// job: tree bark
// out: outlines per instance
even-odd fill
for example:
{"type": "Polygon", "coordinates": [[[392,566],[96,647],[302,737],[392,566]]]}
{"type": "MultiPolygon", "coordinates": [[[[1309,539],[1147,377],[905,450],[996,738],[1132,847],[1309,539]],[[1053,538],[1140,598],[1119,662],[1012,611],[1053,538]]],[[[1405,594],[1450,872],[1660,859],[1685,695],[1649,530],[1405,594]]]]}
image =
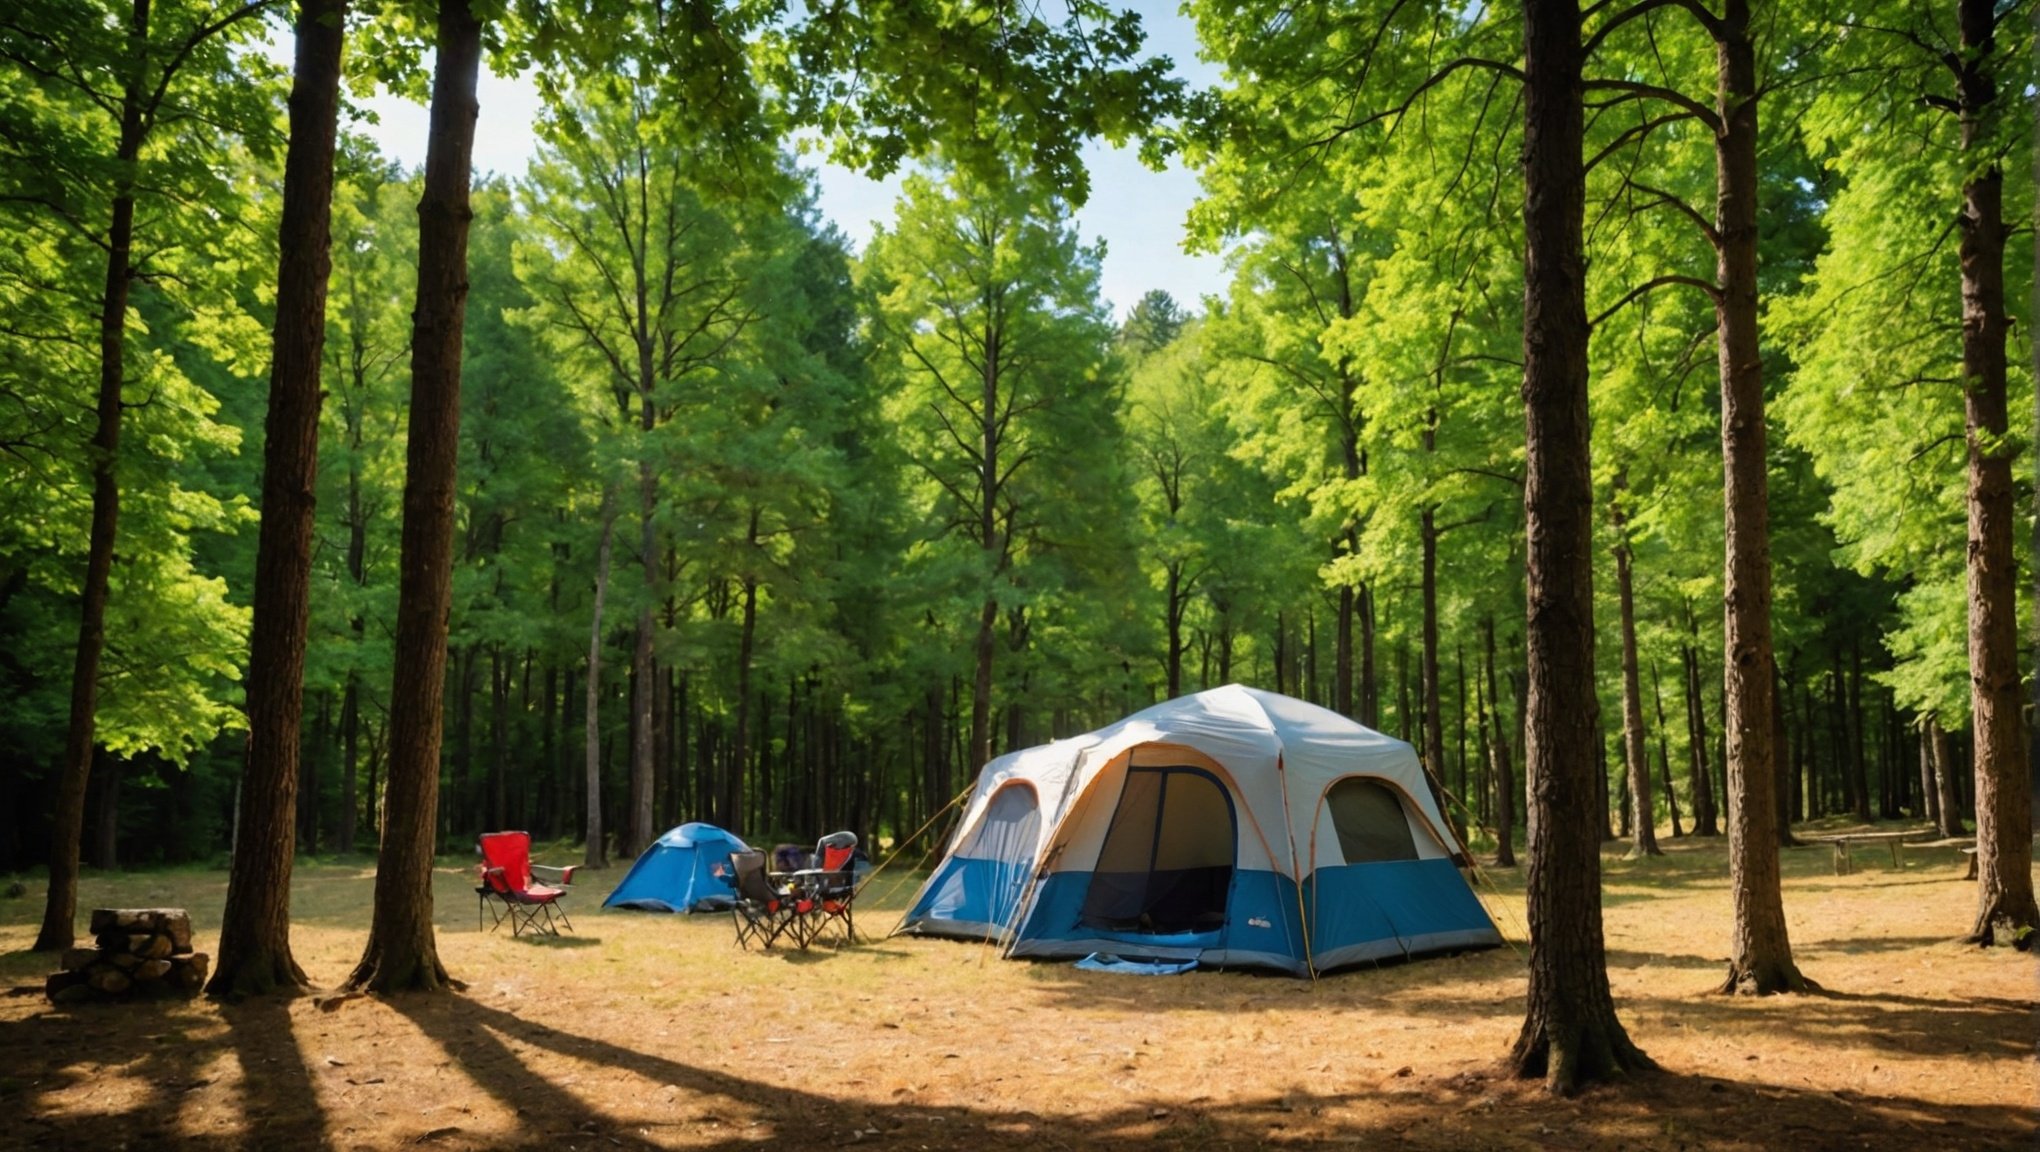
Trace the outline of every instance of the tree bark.
{"type": "Polygon", "coordinates": [[[1758,94],[1749,0],[1725,0],[1717,26],[1717,111],[1723,128],[1716,133],[1718,345],[1722,403],[1721,432],[1724,469],[1724,739],[1730,882],[1734,912],[1729,965],[1722,991],[1765,995],[1808,988],[1793,960],[1782,903],[1778,842],[1770,543],[1764,390],[1758,319],[1758,94]]]}
{"type": "Polygon", "coordinates": [[[1708,761],[1708,741],[1704,698],[1700,675],[1700,660],[1697,648],[1689,644],[1682,653],[1686,681],[1687,715],[1689,731],[1689,776],[1694,835],[1704,837],[1718,836],[1710,767],[1708,761]]]}
{"type": "Polygon", "coordinates": [[[1945,838],[1958,838],[1965,834],[1957,782],[1959,769],[1949,735],[1939,724],[1937,718],[1930,717],[1927,723],[1927,731],[1936,780],[1938,803],[1939,832],[1945,838]]]}
{"type": "Polygon", "coordinates": [[[1497,832],[1496,866],[1513,868],[1516,864],[1513,841],[1517,792],[1508,737],[1504,728],[1497,690],[1493,618],[1485,618],[1482,623],[1485,652],[1485,674],[1488,705],[1494,727],[1491,748],[1493,759],[1491,775],[1494,789],[1494,815],[1497,832]]]}
{"type": "Polygon", "coordinates": [[[1921,791],[1921,809],[1913,814],[1917,818],[1922,816],[1938,828],[1940,821],[1940,809],[1932,743],[1927,721],[1923,721],[1919,728],[1918,757],[1921,791]]]}
{"type": "MultiPolygon", "coordinates": [[[[217,958],[207,989],[211,995],[243,995],[304,988],[309,982],[292,955],[289,938],[289,896],[295,849],[292,820],[299,783],[304,661],[307,644],[327,300],[331,266],[331,216],[346,0],[299,0],[279,238],[279,263],[247,690],[248,733],[243,791],[217,958]]],[[[354,704],[351,678],[344,708],[351,714],[354,704]]]]}
{"type": "Polygon", "coordinates": [[[508,701],[511,670],[505,666],[501,644],[496,642],[490,648],[490,765],[488,773],[489,805],[489,830],[502,830],[512,827],[508,800],[509,794],[508,701]]]}
{"type": "Polygon", "coordinates": [[[1776,839],[1779,847],[1796,847],[1802,843],[1793,834],[1790,816],[1793,791],[1791,774],[1780,757],[1790,760],[1791,743],[1785,715],[1788,698],[1774,654],[1772,668],[1773,691],[1772,738],[1774,766],[1772,793],[1774,798],[1776,839]]]}
{"type": "Polygon", "coordinates": [[[1474,681],[1475,703],[1477,774],[1475,785],[1475,820],[1484,827],[1490,817],[1491,770],[1490,729],[1486,692],[1477,667],[1474,681]]]}
{"type": "Polygon", "coordinates": [[[1183,566],[1180,561],[1172,560],[1166,565],[1166,603],[1165,614],[1166,636],[1166,689],[1168,698],[1173,699],[1181,694],[1181,687],[1184,646],[1182,624],[1188,597],[1183,588],[1182,572],[1183,566]]]}
{"type": "MultiPolygon", "coordinates": [[[[1374,598],[1371,585],[1363,585],[1359,588],[1356,606],[1360,626],[1358,705],[1363,726],[1378,730],[1380,723],[1380,700],[1376,654],[1376,620],[1374,598]]],[[[1230,652],[1230,632],[1226,652],[1230,652]]]]}
{"type": "Polygon", "coordinates": [[[1674,779],[1669,757],[1666,714],[1663,703],[1658,665],[1653,661],[1653,686],[1654,704],[1657,723],[1660,768],[1674,839],[1683,838],[1684,834],[1677,799],[1674,779]]]}
{"type": "Polygon", "coordinates": [[[735,748],[732,771],[724,783],[725,791],[724,811],[734,814],[738,811],[742,796],[742,780],[750,771],[749,757],[752,746],[750,727],[751,682],[756,613],[756,580],[746,577],[743,583],[743,602],[738,663],[737,709],[735,719],[735,748]]]}
{"type": "Polygon", "coordinates": [[[1622,674],[1623,743],[1629,803],[1631,845],[1628,855],[1632,858],[1663,855],[1656,841],[1646,730],[1640,696],[1640,675],[1635,626],[1633,586],[1633,558],[1627,535],[1627,517],[1623,502],[1628,492],[1625,468],[1615,473],[1611,516],[1616,542],[1614,550],[1617,578],[1622,674]]]}
{"type": "Polygon", "coordinates": [[[343,692],[341,723],[342,759],[342,817],[337,829],[337,851],[343,855],[352,854],[355,849],[355,837],[359,820],[359,788],[358,765],[360,717],[358,684],[356,675],[350,670],[343,692]]]}
{"type": "Polygon", "coordinates": [[[601,525],[592,611],[584,708],[585,775],[585,823],[584,866],[595,869],[607,868],[606,837],[602,815],[600,697],[604,612],[610,569],[615,514],[613,492],[605,488],[599,514],[601,525]]]}
{"type": "MultiPolygon", "coordinates": [[[[2029,561],[2032,583],[2029,589],[2029,609],[2033,614],[2031,625],[2031,670],[2027,720],[2029,820],[2040,822],[2040,450],[2031,454],[2035,462],[2033,506],[2029,531],[2029,561]]],[[[2040,188],[2040,101],[2029,101],[2035,113],[2031,129],[2032,151],[2032,176],[2035,186],[2040,188]]],[[[2033,239],[2034,268],[2040,269],[2040,198],[2035,199],[2033,219],[2027,227],[2033,239]]],[[[2029,316],[2040,322],[2040,272],[2030,277],[2029,316]]],[[[2040,446],[2040,387],[2035,387],[2032,443],[2040,446]]],[[[2028,338],[2034,381],[2040,381],[2040,340],[2028,338]]],[[[2040,4],[2030,8],[2034,43],[2040,44],[2040,4]]]]}
{"type": "Polygon", "coordinates": [[[99,383],[90,453],[93,477],[92,510],[64,750],[52,813],[50,877],[43,920],[33,950],[60,951],[74,944],[75,905],[86,798],[95,741],[98,680],[105,635],[104,620],[118,523],[119,493],[116,474],[123,408],[125,320],[133,270],[131,260],[135,212],[134,173],[146,132],[144,111],[150,0],[133,0],[127,29],[134,53],[123,81],[120,133],[116,151],[116,181],[106,242],[107,257],[99,318],[99,383]]]}
{"type": "MultiPolygon", "coordinates": [[[[1334,691],[1333,709],[1343,715],[1354,716],[1354,656],[1352,639],[1354,624],[1355,593],[1352,586],[1343,584],[1337,590],[1336,617],[1337,639],[1335,645],[1334,691]]],[[[1348,532],[1349,549],[1352,534],[1348,532]]]]}
{"type": "Polygon", "coordinates": [[[1448,818],[1463,846],[1467,838],[1467,813],[1472,802],[1469,795],[1469,775],[1467,757],[1467,683],[1463,643],[1455,645],[1456,707],[1456,787],[1458,804],[1448,818]]]}
{"type": "Polygon", "coordinates": [[[1434,509],[1427,505],[1421,511],[1420,532],[1422,547],[1422,641],[1421,668],[1423,699],[1422,721],[1427,778],[1435,800],[1441,811],[1449,810],[1443,787],[1446,779],[1440,686],[1437,590],[1437,532],[1434,509]]]}
{"type": "MultiPolygon", "coordinates": [[[[1996,163],[1976,164],[1964,184],[1961,218],[1962,342],[1968,475],[1968,608],[1979,910],[1969,938],[1977,944],[2010,943],[2027,950],[2040,923],[2031,876],[2033,823],[2023,717],[2020,713],[2019,641],[2015,599],[2017,575],[2013,552],[2015,513],[2010,459],[2016,449],[2004,445],[2008,424],[2003,173],[1996,163]]],[[[1959,0],[1958,21],[1964,49],[1958,91],[1963,152],[1987,152],[1997,96],[1994,57],[1996,9],[1993,0],[1959,0]]]]}
{"type": "Polygon", "coordinates": [[[1867,823],[1873,819],[1863,728],[1861,651],[1859,643],[1852,637],[1850,648],[1851,668],[1847,686],[1845,715],[1851,793],[1854,798],[1856,819],[1867,823]]]}
{"type": "Polygon", "coordinates": [[[643,599],[638,618],[632,661],[632,734],[627,817],[619,844],[620,857],[633,858],[649,845],[653,836],[654,750],[653,700],[656,680],[653,661],[654,615],[658,584],[656,535],[657,475],[651,459],[651,435],[655,425],[655,411],[648,384],[641,388],[641,449],[644,455],[639,464],[640,506],[640,547],[644,576],[643,599]]]}
{"type": "Polygon", "coordinates": [[[453,984],[437,956],[431,883],[452,566],[463,330],[466,298],[472,148],[478,109],[476,95],[482,27],[468,0],[443,0],[439,7],[427,157],[419,210],[418,283],[412,334],[412,394],[410,408],[385,814],[369,939],[346,987],[384,993],[409,989],[438,991],[453,984]]]}
{"type": "Polygon", "coordinates": [[[1528,1009],[1510,1061],[1519,1076],[1542,1077],[1548,1090],[1569,1094],[1585,1084],[1651,1065],[1617,1019],[1607,978],[1600,904],[1600,864],[1593,747],[1592,515],[1583,219],[1585,194],[1581,21],[1577,0],[1526,0],[1524,45],[1525,303],[1524,349],[1527,699],[1525,738],[1530,801],[1526,901],[1530,933],[1528,1009]]]}
{"type": "Polygon", "coordinates": [[[95,868],[111,872],[119,867],[118,845],[119,817],[119,802],[123,771],[121,763],[103,749],[95,755],[96,765],[92,780],[96,797],[93,844],[90,860],[95,868]]]}

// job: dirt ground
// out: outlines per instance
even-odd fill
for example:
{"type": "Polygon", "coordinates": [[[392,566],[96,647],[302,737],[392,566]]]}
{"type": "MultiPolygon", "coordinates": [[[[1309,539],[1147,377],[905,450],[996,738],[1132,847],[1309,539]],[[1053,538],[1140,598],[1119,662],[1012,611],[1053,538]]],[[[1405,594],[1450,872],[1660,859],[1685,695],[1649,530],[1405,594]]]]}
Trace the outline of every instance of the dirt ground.
{"type": "MultiPolygon", "coordinates": [[[[1521,874],[1496,872],[1482,893],[1511,946],[1306,980],[1218,971],[1152,979],[1005,960],[980,944],[878,937],[895,922],[917,878],[885,871],[866,893],[860,921],[873,942],[793,954],[738,951],[727,918],[604,913],[596,905],[622,872],[582,876],[573,936],[541,943],[478,931],[467,872],[448,863],[437,887],[441,954],[466,994],[346,1000],[188,1001],[57,1010],[39,996],[50,957],[27,953],[41,912],[41,887],[0,903],[0,1065],[0,1148],[553,1149],[866,1146],[891,1149],[1036,1149],[1141,1143],[1191,1149],[1318,1145],[1427,1149],[2033,1149],[2040,1138],[2040,959],[1959,945],[1975,900],[1952,848],[1909,848],[1902,872],[1873,857],[1839,878],[1822,846],[1786,852],[1786,903],[1797,958],[1825,993],[1755,1000],[1709,994],[1724,972],[1729,920],[1723,845],[1684,840],[1652,862],[1605,856],[1609,969],[1622,1020],[1663,1070],[1560,1101],[1499,1068],[1525,1011],[1521,874]]],[[[316,983],[337,984],[361,950],[372,890],[367,867],[301,863],[294,892],[296,954],[316,983]]],[[[215,947],[224,871],[87,876],[80,906],[187,906],[205,952],[215,947]]]]}

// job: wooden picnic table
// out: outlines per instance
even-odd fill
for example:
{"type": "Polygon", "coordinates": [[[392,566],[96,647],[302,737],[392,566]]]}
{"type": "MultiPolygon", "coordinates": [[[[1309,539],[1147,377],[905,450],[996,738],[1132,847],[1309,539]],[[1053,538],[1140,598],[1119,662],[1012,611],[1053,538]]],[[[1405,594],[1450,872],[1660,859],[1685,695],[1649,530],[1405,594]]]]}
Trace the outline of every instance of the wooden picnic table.
{"type": "Polygon", "coordinates": [[[1890,851],[1893,870],[1903,870],[1902,847],[1905,841],[1916,834],[1910,831],[1887,831],[1881,832],[1848,833],[1818,838],[1829,843],[1834,851],[1835,875],[1846,875],[1854,871],[1850,848],[1861,845],[1887,844],[1890,851]]]}

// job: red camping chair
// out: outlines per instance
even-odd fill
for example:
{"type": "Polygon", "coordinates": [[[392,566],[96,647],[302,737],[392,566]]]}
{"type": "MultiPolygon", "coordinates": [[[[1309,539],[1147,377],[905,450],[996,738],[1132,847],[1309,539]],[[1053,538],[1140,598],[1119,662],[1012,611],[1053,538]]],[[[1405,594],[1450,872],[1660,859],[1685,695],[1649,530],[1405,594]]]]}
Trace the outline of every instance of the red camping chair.
{"type": "Polygon", "coordinates": [[[484,833],[477,841],[482,860],[478,893],[478,926],[484,912],[494,911],[494,922],[487,927],[492,931],[508,919],[516,936],[526,929],[557,936],[561,926],[573,930],[560,901],[572,879],[576,866],[557,868],[530,864],[530,835],[523,831],[484,833]],[[534,882],[533,872],[553,873],[556,884],[534,882]]]}
{"type": "Polygon", "coordinates": [[[809,942],[816,939],[832,926],[839,931],[844,943],[854,943],[854,900],[857,889],[854,865],[858,839],[853,832],[841,831],[826,835],[818,841],[814,857],[814,868],[803,874],[813,905],[806,931],[809,942]]]}
{"type": "Polygon", "coordinates": [[[774,883],[766,873],[764,851],[753,849],[730,854],[730,861],[734,875],[735,897],[732,913],[737,943],[746,950],[754,941],[768,951],[781,936],[789,936],[798,947],[805,949],[808,939],[803,929],[813,902],[789,886],[774,883]]]}

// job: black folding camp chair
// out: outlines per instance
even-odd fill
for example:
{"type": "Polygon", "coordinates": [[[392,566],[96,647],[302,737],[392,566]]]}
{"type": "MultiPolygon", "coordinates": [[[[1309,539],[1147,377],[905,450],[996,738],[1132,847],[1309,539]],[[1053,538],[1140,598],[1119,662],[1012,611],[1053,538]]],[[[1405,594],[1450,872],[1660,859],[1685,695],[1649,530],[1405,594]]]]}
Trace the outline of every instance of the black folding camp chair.
{"type": "Polygon", "coordinates": [[[854,943],[854,899],[856,894],[855,857],[859,840],[853,832],[839,831],[824,836],[818,842],[814,856],[815,866],[803,875],[806,890],[812,901],[805,932],[810,942],[833,927],[845,943],[854,943]]]}
{"type": "Polygon", "coordinates": [[[754,849],[730,854],[730,861],[734,876],[735,896],[732,912],[737,943],[746,950],[754,942],[767,951],[783,936],[787,936],[799,947],[806,948],[807,936],[803,930],[806,914],[813,905],[807,897],[788,886],[775,884],[766,873],[764,852],[754,849]]]}

